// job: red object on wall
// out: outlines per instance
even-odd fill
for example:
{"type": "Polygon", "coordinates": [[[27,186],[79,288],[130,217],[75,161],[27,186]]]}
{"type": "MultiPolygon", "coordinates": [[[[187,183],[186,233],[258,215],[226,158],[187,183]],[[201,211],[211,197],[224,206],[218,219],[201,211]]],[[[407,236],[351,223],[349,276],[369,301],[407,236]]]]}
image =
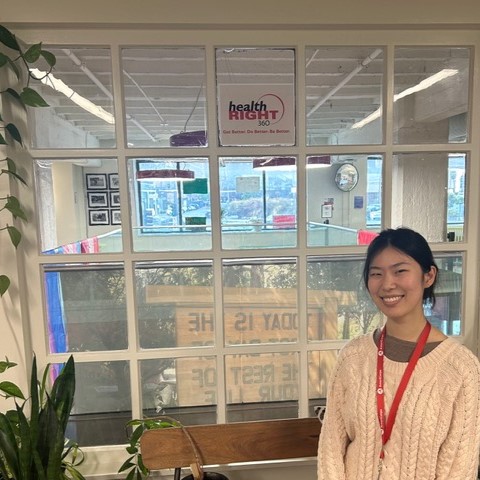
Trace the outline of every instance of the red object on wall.
{"type": "Polygon", "coordinates": [[[272,219],[274,227],[279,228],[295,228],[296,224],[296,215],[289,214],[285,214],[283,215],[273,215],[272,219]]]}
{"type": "Polygon", "coordinates": [[[377,236],[378,236],[378,233],[365,230],[358,230],[357,235],[357,244],[360,245],[369,245],[373,239],[377,236]]]}

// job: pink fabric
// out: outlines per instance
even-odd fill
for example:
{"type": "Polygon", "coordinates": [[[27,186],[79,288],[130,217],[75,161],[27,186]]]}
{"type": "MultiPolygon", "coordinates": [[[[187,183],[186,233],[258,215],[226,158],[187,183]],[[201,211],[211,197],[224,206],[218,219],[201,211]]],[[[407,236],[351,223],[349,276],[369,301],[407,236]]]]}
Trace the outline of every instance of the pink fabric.
{"type": "Polygon", "coordinates": [[[378,233],[365,230],[359,230],[357,233],[357,244],[360,245],[369,245],[376,236],[378,236],[378,233]]]}

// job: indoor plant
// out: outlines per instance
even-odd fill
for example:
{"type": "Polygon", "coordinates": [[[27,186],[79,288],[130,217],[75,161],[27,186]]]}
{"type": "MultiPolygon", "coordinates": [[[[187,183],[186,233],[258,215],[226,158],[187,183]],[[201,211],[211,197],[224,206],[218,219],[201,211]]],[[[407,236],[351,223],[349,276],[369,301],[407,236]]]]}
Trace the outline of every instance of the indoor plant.
{"type": "MultiPolygon", "coordinates": [[[[18,386],[8,381],[0,382],[0,395],[6,398],[14,397],[16,408],[0,413],[0,480],[55,480],[66,479],[83,480],[84,478],[76,467],[84,460],[77,444],[64,438],[73,402],[75,387],[75,369],[73,356],[70,356],[49,390],[46,385],[51,368],[48,364],[40,381],[38,377],[36,358],[33,358],[30,379],[30,398],[26,397],[18,386]]],[[[0,374],[16,365],[7,359],[0,362],[0,374]]]]}
{"type": "MultiPolygon", "coordinates": [[[[7,98],[23,107],[41,107],[48,106],[40,94],[31,87],[31,81],[42,81],[31,73],[30,68],[39,61],[45,61],[50,69],[46,75],[50,72],[56,62],[55,56],[50,52],[43,49],[41,42],[25,48],[8,29],[0,25],[0,130],[0,177],[4,175],[14,180],[26,185],[25,179],[21,173],[14,154],[16,149],[24,147],[21,133],[8,109],[5,108],[5,102],[7,98]]],[[[12,215],[14,220],[19,219],[26,221],[27,217],[21,204],[16,196],[9,194],[0,198],[0,211],[7,211],[12,215]]],[[[1,220],[0,231],[7,231],[11,242],[16,249],[21,239],[21,234],[17,227],[1,220]]],[[[0,297],[6,292],[10,285],[10,278],[6,275],[0,273],[0,297]]]]}

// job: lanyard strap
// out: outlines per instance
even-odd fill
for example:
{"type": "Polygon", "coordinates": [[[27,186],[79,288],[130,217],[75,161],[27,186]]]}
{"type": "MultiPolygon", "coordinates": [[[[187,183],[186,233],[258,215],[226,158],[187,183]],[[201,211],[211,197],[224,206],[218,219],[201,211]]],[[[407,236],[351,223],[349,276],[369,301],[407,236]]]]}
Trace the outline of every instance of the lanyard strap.
{"type": "Polygon", "coordinates": [[[428,320],[418,340],[396,392],[388,415],[388,419],[385,418],[384,379],[384,354],[385,348],[386,326],[382,329],[379,341],[377,359],[377,411],[382,437],[382,447],[379,458],[384,459],[384,447],[390,438],[399,405],[408,383],[427,341],[431,329],[431,325],[428,320]]]}

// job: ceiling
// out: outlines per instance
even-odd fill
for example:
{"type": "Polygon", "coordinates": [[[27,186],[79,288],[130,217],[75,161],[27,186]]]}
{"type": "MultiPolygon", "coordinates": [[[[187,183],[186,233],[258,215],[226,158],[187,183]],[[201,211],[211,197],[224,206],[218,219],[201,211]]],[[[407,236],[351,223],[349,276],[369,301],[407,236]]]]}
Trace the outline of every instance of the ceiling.
{"type": "MultiPolygon", "coordinates": [[[[57,56],[57,63],[53,72],[54,77],[63,81],[75,94],[62,94],[45,85],[41,87],[43,96],[49,104],[50,126],[57,122],[64,127],[86,134],[90,139],[89,144],[97,142],[99,147],[115,146],[114,108],[120,109],[124,100],[127,128],[126,142],[131,146],[169,146],[169,136],[184,131],[206,130],[207,111],[206,106],[207,86],[229,84],[290,85],[296,89],[305,83],[307,144],[312,145],[343,143],[337,139],[351,131],[353,126],[378,110],[382,105],[385,64],[384,49],[372,47],[308,47],[305,52],[306,77],[295,80],[296,68],[303,75],[303,68],[297,68],[294,50],[285,48],[217,48],[215,69],[205,70],[205,51],[201,48],[123,48],[120,65],[122,75],[121,82],[112,82],[112,58],[108,48],[49,48],[57,56]],[[99,110],[103,119],[73,102],[75,98],[87,99],[91,108],[99,110]]],[[[468,69],[469,51],[465,48],[433,48],[402,48],[396,51],[394,70],[395,78],[394,93],[402,92],[446,68],[468,69]]],[[[50,140],[37,139],[37,147],[55,147],[50,140]]]]}

